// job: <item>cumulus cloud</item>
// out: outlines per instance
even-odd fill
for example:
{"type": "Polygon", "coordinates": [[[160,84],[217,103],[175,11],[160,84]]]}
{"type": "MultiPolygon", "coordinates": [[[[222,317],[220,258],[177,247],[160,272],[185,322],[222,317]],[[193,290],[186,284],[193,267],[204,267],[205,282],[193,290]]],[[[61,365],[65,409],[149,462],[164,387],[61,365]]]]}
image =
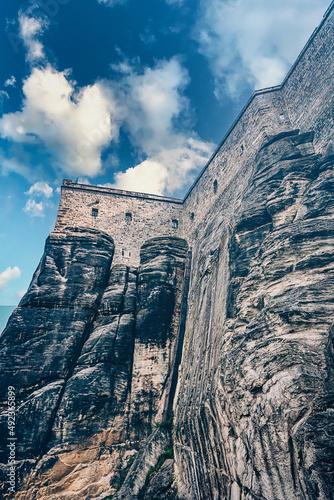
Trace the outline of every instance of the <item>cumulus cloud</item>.
{"type": "Polygon", "coordinates": [[[29,190],[25,193],[29,198],[23,210],[27,214],[32,217],[45,217],[45,209],[53,206],[53,204],[48,201],[45,201],[53,196],[53,188],[46,182],[42,181],[38,181],[31,186],[29,190]],[[46,199],[46,200],[42,200],[37,203],[35,198],[40,198],[42,197],[46,199]]]}
{"type": "Polygon", "coordinates": [[[180,190],[191,181],[200,167],[204,166],[213,149],[213,144],[202,141],[182,125],[183,120],[186,124],[189,103],[182,93],[189,81],[189,77],[179,58],[175,57],[167,61],[159,61],[154,68],[146,68],[140,72],[127,63],[125,76],[117,83],[117,87],[113,84],[114,91],[119,101],[127,104],[122,111],[123,126],[128,130],[130,139],[141,155],[145,159],[134,167],[130,168],[124,173],[120,172],[115,175],[117,188],[161,194],[166,193],[171,194],[176,190],[180,190]]]}
{"type": "Polygon", "coordinates": [[[132,168],[127,169],[126,172],[120,172],[115,175],[116,183],[115,187],[122,189],[158,194],[172,194],[183,189],[193,181],[196,174],[205,164],[209,158],[213,150],[213,144],[194,138],[188,138],[184,135],[175,135],[174,134],[175,147],[163,148],[150,156],[149,159],[144,161],[132,168]]]}
{"type": "Polygon", "coordinates": [[[16,79],[13,75],[5,81],[4,84],[5,87],[11,86],[15,87],[16,81],[16,79]]]}
{"type": "Polygon", "coordinates": [[[24,194],[26,194],[30,196],[36,195],[34,196],[44,196],[47,198],[49,198],[53,196],[53,189],[48,183],[40,181],[39,181],[30,187],[30,189],[24,194]]]}
{"type": "MultiPolygon", "coordinates": [[[[188,74],[179,58],[174,58],[157,62],[154,67],[138,68],[138,60],[123,60],[112,68],[120,75],[114,80],[105,80],[83,88],[77,88],[67,71],[60,72],[48,64],[43,68],[35,66],[23,86],[24,98],[21,111],[5,114],[0,120],[0,135],[19,144],[34,144],[43,148],[53,156],[55,168],[69,175],[93,177],[102,171],[101,155],[112,141],[117,141],[120,127],[126,132],[142,161],[125,173],[120,173],[115,177],[117,186],[128,189],[143,190],[159,193],[172,193],[174,189],[180,189],[192,180],[198,169],[205,164],[214,146],[202,141],[191,132],[188,119],[189,102],[183,92],[189,81],[188,74]],[[150,183],[139,180],[150,177],[150,183]]],[[[34,217],[43,217],[47,203],[30,199],[24,208],[25,212],[34,217]]],[[[2,164],[2,171],[23,171],[21,165],[15,165],[7,158],[2,164]]],[[[28,195],[42,193],[47,187],[39,182],[30,188],[28,195]]],[[[117,155],[110,153],[106,160],[106,167],[117,166],[117,155]]]]}
{"type": "Polygon", "coordinates": [[[237,99],[246,87],[259,88],[280,84],[290,67],[322,16],[328,5],[328,0],[273,0],[269,2],[265,0],[202,0],[202,10],[196,27],[195,36],[198,40],[200,52],[208,58],[215,81],[215,93],[218,98],[227,93],[237,99]]]}
{"type": "Polygon", "coordinates": [[[111,94],[107,94],[104,88],[98,83],[82,88],[76,88],[75,82],[70,81],[68,71],[60,72],[48,65],[44,68],[33,68],[32,73],[25,81],[23,87],[24,100],[22,110],[14,113],[5,114],[0,120],[0,133],[2,137],[18,142],[41,144],[52,154],[58,167],[70,175],[80,174],[93,176],[101,171],[101,153],[111,140],[118,140],[118,125],[110,117],[115,114],[116,105],[113,100],[111,94]]]}
{"type": "Polygon", "coordinates": [[[19,34],[26,48],[26,60],[33,64],[45,58],[45,53],[43,45],[38,38],[42,35],[49,25],[49,21],[45,18],[32,16],[26,13],[20,12],[19,15],[19,34]]]}
{"type": "Polygon", "coordinates": [[[42,200],[38,203],[33,199],[29,199],[23,209],[25,213],[32,217],[42,217],[42,219],[45,215],[44,210],[45,212],[45,205],[42,200]]]}
{"type": "Polygon", "coordinates": [[[4,271],[0,273],[0,290],[4,288],[10,280],[18,278],[21,274],[21,270],[16,266],[12,267],[9,267],[4,271]]]}
{"type": "Polygon", "coordinates": [[[128,169],[124,172],[119,172],[115,175],[117,188],[122,189],[140,192],[159,194],[163,194],[168,177],[168,171],[165,165],[153,160],[146,160],[136,166],[128,169]]]}
{"type": "MultiPolygon", "coordinates": [[[[48,158],[52,157],[52,164],[56,173],[62,172],[70,176],[94,177],[107,168],[117,168],[119,159],[115,152],[110,152],[102,165],[103,151],[118,141],[120,129],[127,134],[140,160],[131,168],[115,175],[115,185],[127,189],[171,194],[191,182],[199,168],[205,164],[213,148],[212,144],[202,141],[192,132],[189,117],[189,101],[184,95],[184,90],[190,80],[180,58],[175,57],[157,62],[154,67],[141,67],[139,58],[127,59],[118,51],[121,61],[111,66],[117,76],[112,80],[102,80],[81,88],[73,81],[69,70],[59,71],[46,61],[44,48],[39,38],[48,25],[48,21],[33,16],[31,11],[19,15],[20,34],[27,50],[27,59],[31,64],[31,72],[22,85],[23,100],[20,111],[4,114],[0,120],[0,136],[22,147],[23,152],[35,148],[48,158]]],[[[44,183],[36,182],[26,194],[30,197],[23,210],[32,217],[43,217],[48,204],[46,192],[52,193],[44,183]],[[36,195],[44,195],[44,199],[36,201],[36,195]]],[[[25,162],[14,161],[7,155],[1,163],[2,174],[13,171],[27,175],[23,167],[25,162]]],[[[100,0],[110,6],[121,2],[100,0]]]]}
{"type": "Polygon", "coordinates": [[[168,61],[159,61],[154,68],[147,67],[140,71],[130,68],[127,75],[117,84],[117,93],[119,102],[127,103],[123,110],[123,119],[131,135],[132,141],[147,153],[171,142],[171,133],[175,127],[175,120],[188,109],[189,103],[182,93],[183,90],[189,82],[189,75],[178,59],[175,57],[168,61]]]}

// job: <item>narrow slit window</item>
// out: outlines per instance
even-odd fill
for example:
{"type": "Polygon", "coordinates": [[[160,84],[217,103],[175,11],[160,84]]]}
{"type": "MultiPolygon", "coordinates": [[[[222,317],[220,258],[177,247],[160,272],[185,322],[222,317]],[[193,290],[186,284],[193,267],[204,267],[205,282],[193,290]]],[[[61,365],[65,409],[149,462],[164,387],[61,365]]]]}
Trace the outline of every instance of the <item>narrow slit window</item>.
{"type": "Polygon", "coordinates": [[[213,184],[213,189],[215,195],[217,192],[218,187],[218,183],[216,179],[213,184]]]}
{"type": "Polygon", "coordinates": [[[125,220],[129,222],[132,221],[132,214],[130,213],[126,213],[125,218],[125,220]]]}
{"type": "Polygon", "coordinates": [[[174,219],[172,221],[172,227],[176,229],[178,228],[178,220],[174,219]]]}
{"type": "Polygon", "coordinates": [[[92,214],[91,212],[92,217],[97,217],[98,215],[98,209],[96,208],[92,208],[92,214]]]}

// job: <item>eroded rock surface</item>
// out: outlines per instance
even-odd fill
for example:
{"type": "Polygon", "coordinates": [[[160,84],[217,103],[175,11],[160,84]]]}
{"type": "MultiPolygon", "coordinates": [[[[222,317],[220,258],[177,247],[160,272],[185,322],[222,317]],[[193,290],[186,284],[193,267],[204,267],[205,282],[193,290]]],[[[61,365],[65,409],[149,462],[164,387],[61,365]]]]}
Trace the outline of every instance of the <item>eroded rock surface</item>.
{"type": "MultiPolygon", "coordinates": [[[[139,269],[122,265],[112,265],[114,245],[110,237],[95,230],[68,229],[64,232],[51,234],[47,241],[44,255],[27,293],[13,314],[1,338],[2,398],[2,430],[3,450],[6,450],[6,389],[9,385],[17,387],[18,421],[17,426],[17,457],[20,474],[16,499],[77,499],[97,497],[105,492],[113,493],[117,490],[119,472],[130,457],[140,450],[153,428],[155,420],[161,420],[165,399],[164,388],[171,372],[177,328],[187,244],[178,238],[157,238],[148,242],[142,249],[142,263],[139,269]]],[[[3,480],[6,478],[6,465],[1,468],[3,480]]],[[[7,462],[6,451],[1,460],[7,462]]],[[[148,471],[144,467],[143,482],[148,471]]],[[[7,489],[3,482],[3,496],[7,489]]]]}
{"type": "Polygon", "coordinates": [[[312,135],[295,132],[271,138],[259,153],[247,188],[232,217],[222,210],[219,221],[220,240],[217,247],[217,230],[210,233],[210,226],[196,249],[197,261],[190,293],[186,340],[176,418],[175,447],[180,498],[202,499],[217,498],[240,499],[333,499],[334,483],[334,418],[333,340],[334,306],[333,284],[334,276],[334,225],[333,156],[322,158],[313,154],[312,135]]]}

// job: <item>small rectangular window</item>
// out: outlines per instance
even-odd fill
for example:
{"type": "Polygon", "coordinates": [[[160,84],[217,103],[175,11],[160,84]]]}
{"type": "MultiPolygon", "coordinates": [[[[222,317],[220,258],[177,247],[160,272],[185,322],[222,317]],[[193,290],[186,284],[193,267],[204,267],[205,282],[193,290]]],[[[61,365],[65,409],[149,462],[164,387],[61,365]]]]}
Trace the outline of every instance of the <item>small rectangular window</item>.
{"type": "Polygon", "coordinates": [[[92,208],[92,213],[90,214],[94,217],[97,217],[98,215],[98,209],[94,208],[92,208]]]}
{"type": "Polygon", "coordinates": [[[130,213],[126,213],[125,218],[126,221],[132,221],[132,214],[130,213]]]}
{"type": "Polygon", "coordinates": [[[174,228],[178,228],[178,220],[174,219],[172,221],[172,227],[174,228]]]}

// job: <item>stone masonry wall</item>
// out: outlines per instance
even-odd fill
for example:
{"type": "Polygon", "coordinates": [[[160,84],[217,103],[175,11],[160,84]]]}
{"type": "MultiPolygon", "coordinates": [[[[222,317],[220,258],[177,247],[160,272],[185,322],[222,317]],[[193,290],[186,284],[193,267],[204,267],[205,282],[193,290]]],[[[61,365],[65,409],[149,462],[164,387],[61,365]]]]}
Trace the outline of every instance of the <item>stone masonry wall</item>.
{"type": "Polygon", "coordinates": [[[140,247],[149,239],[160,236],[180,236],[181,230],[181,216],[182,200],[158,196],[135,193],[112,189],[76,184],[69,180],[65,180],[62,187],[62,192],[55,229],[57,232],[68,226],[99,229],[112,237],[115,243],[114,264],[139,265],[140,259],[140,247]],[[92,209],[98,209],[98,217],[92,217],[92,209]],[[132,221],[126,221],[126,213],[131,213],[132,221]],[[172,224],[173,219],[178,221],[178,228],[174,228],[172,224]]]}
{"type": "Polygon", "coordinates": [[[334,52],[333,48],[334,32],[334,2],[324,16],[323,22],[315,31],[294,65],[282,84],[282,92],[287,105],[290,118],[295,127],[305,131],[315,131],[314,143],[316,152],[324,152],[333,142],[334,111],[333,94],[334,52]]]}
{"type": "MultiPolygon", "coordinates": [[[[184,232],[183,236],[188,242],[190,246],[196,246],[208,230],[212,231],[213,227],[218,227],[222,220],[222,215],[225,209],[230,212],[235,210],[235,202],[247,184],[252,172],[255,156],[262,144],[267,141],[269,137],[292,129],[291,123],[288,117],[287,110],[279,88],[274,88],[258,92],[254,94],[248,106],[244,111],[242,116],[237,122],[216,153],[212,160],[207,166],[184,200],[183,228],[184,232]]],[[[228,214],[223,214],[225,219],[228,214]]]]}

